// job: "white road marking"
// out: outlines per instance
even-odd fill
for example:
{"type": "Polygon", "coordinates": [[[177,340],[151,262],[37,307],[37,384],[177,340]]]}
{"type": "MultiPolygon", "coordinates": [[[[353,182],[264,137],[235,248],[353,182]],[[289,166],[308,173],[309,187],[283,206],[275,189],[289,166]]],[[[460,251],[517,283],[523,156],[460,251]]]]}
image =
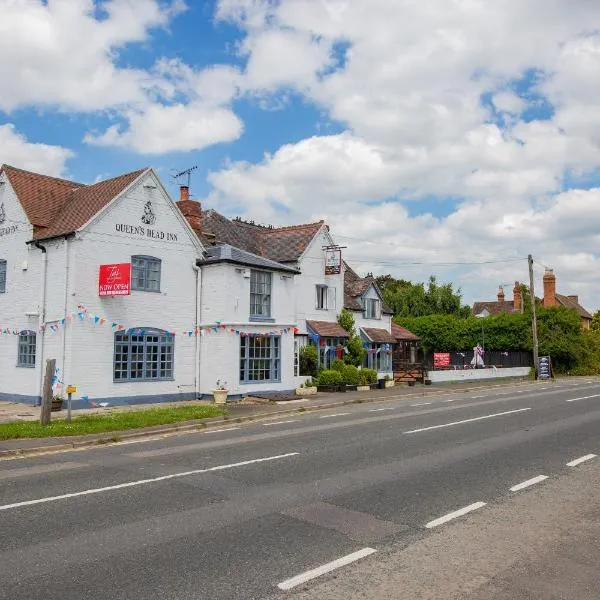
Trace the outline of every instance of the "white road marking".
{"type": "Polygon", "coordinates": [[[484,395],[478,395],[471,397],[471,399],[477,399],[485,397],[484,395]]]}
{"type": "Polygon", "coordinates": [[[519,413],[526,411],[531,410],[531,408],[523,408],[514,410],[502,412],[464,420],[452,422],[440,425],[426,427],[408,431],[402,432],[405,434],[411,434],[416,433],[458,425],[493,418],[512,414],[519,413]]]}
{"type": "Polygon", "coordinates": [[[388,407],[384,408],[370,409],[369,412],[377,412],[384,411],[395,410],[396,407],[388,407]]]}
{"type": "Polygon", "coordinates": [[[596,457],[598,455],[593,454],[589,454],[584,456],[567,463],[567,466],[572,467],[576,466],[582,463],[590,460],[596,457]]]}
{"type": "Polygon", "coordinates": [[[453,402],[457,399],[451,398],[453,399],[448,399],[442,401],[448,403],[450,402],[453,402]]]}
{"type": "Polygon", "coordinates": [[[376,552],[374,548],[363,548],[363,549],[311,570],[305,572],[279,583],[277,587],[282,590],[289,590],[310,580],[318,577],[339,568],[366,557],[376,552]]]}
{"type": "Polygon", "coordinates": [[[593,395],[571,399],[567,399],[566,402],[573,402],[583,400],[600,397],[600,394],[597,394],[593,395]]]}
{"type": "Polygon", "coordinates": [[[409,405],[412,407],[424,406],[426,405],[430,405],[433,403],[429,402],[423,402],[421,403],[417,403],[409,405]]]}
{"type": "Polygon", "coordinates": [[[219,433],[223,432],[232,431],[240,429],[240,427],[232,427],[230,428],[218,429],[207,431],[201,432],[206,434],[213,433],[219,433]]]}
{"type": "Polygon", "coordinates": [[[441,517],[436,519],[429,522],[424,526],[427,528],[433,528],[446,523],[454,519],[465,515],[471,512],[486,506],[486,502],[479,502],[472,504],[453,512],[447,514],[441,517]]]}
{"type": "Polygon", "coordinates": [[[289,400],[285,401],[277,401],[276,404],[281,405],[283,405],[292,404],[305,402],[309,399],[304,398],[300,398],[300,399],[289,400]]]}
{"type": "Polygon", "coordinates": [[[352,413],[345,412],[347,413],[338,413],[329,415],[325,415],[318,417],[321,419],[337,417],[342,416],[350,415],[352,413]]]}
{"type": "Polygon", "coordinates": [[[158,482],[200,474],[224,470],[258,463],[267,462],[299,455],[298,451],[285,454],[250,460],[207,468],[178,473],[147,479],[137,480],[100,488],[95,488],[61,495],[14,503],[0,506],[0,511],[50,502],[77,497],[95,494],[158,482]]]}
{"type": "Polygon", "coordinates": [[[280,421],[267,423],[263,423],[263,426],[271,426],[285,424],[297,422],[299,421],[296,419],[294,420],[280,421]]]}
{"type": "Polygon", "coordinates": [[[514,486],[510,488],[510,491],[519,491],[523,489],[527,488],[547,479],[549,477],[544,475],[540,475],[533,478],[525,481],[514,486]]]}

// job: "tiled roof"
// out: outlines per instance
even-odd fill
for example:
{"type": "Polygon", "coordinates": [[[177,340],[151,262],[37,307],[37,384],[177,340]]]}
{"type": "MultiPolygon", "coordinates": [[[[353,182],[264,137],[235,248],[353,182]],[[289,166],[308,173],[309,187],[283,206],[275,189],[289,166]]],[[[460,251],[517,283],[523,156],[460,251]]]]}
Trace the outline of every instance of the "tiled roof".
{"type": "Polygon", "coordinates": [[[396,343],[396,338],[391,335],[388,331],[384,329],[372,328],[361,328],[361,330],[368,339],[369,340],[374,343],[396,343]]]}
{"type": "Polygon", "coordinates": [[[217,246],[209,247],[206,251],[204,258],[197,260],[198,265],[203,265],[227,262],[250,267],[266,269],[294,274],[300,273],[297,269],[288,266],[239,249],[227,244],[223,244],[217,246]]]}
{"type": "Polygon", "coordinates": [[[472,314],[475,315],[481,314],[485,309],[491,315],[498,315],[502,313],[506,313],[515,312],[514,305],[514,301],[485,301],[481,302],[474,302],[472,309],[472,314]]]}
{"type": "Polygon", "coordinates": [[[592,315],[575,300],[575,299],[556,293],[555,297],[558,303],[567,308],[576,310],[578,314],[581,318],[588,319],[593,319],[592,315]]]}
{"type": "Polygon", "coordinates": [[[307,320],[306,323],[308,328],[321,337],[333,337],[348,338],[349,334],[336,322],[317,321],[307,320]]]}
{"type": "MultiPolygon", "coordinates": [[[[373,285],[381,297],[381,293],[374,278],[370,276],[363,278],[359,277],[353,269],[344,261],[344,307],[349,310],[362,311],[363,307],[361,300],[362,295],[373,285]]],[[[393,312],[382,300],[382,313],[387,314],[393,314],[393,312]]]]}
{"type": "Polygon", "coordinates": [[[324,224],[323,221],[307,224],[275,228],[266,227],[235,219],[231,220],[214,210],[204,211],[202,224],[203,230],[201,238],[205,244],[216,243],[225,243],[278,262],[296,262],[324,224]]]}
{"type": "Polygon", "coordinates": [[[407,329],[393,322],[391,328],[391,333],[393,337],[397,340],[408,341],[417,341],[421,338],[407,329]]]}
{"type": "Polygon", "coordinates": [[[34,227],[34,239],[45,239],[59,236],[74,232],[86,223],[146,170],[144,169],[91,185],[86,185],[29,172],[6,165],[0,169],[5,172],[29,220],[34,227]]]}

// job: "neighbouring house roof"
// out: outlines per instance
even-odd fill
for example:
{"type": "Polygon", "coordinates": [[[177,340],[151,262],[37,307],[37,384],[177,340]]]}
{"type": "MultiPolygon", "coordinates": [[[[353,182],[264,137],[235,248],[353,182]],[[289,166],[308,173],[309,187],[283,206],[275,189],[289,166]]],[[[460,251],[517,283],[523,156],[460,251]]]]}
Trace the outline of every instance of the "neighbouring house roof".
{"type": "Polygon", "coordinates": [[[296,262],[306,249],[312,240],[324,225],[324,221],[313,223],[282,227],[267,227],[250,223],[237,219],[230,219],[211,209],[202,213],[202,230],[199,236],[205,245],[213,243],[224,243],[264,257],[277,262],[296,262]]]}
{"type": "Polygon", "coordinates": [[[76,231],[91,219],[143,173],[148,169],[143,169],[91,185],[87,185],[30,172],[7,165],[3,165],[0,170],[5,173],[34,229],[34,239],[44,239],[65,235],[76,231]]]}
{"type": "MultiPolygon", "coordinates": [[[[378,287],[374,278],[370,276],[362,278],[344,261],[344,307],[349,310],[358,311],[363,311],[362,297],[373,284],[381,298],[381,292],[378,287]]],[[[382,301],[382,313],[387,314],[393,314],[393,311],[382,301]]]]}
{"type": "Polygon", "coordinates": [[[349,333],[336,322],[319,321],[307,320],[306,323],[308,328],[321,337],[330,337],[349,338],[349,333]]]}
{"type": "Polygon", "coordinates": [[[420,337],[407,329],[393,322],[391,328],[391,333],[393,337],[397,340],[402,341],[419,341],[420,337]]]}
{"type": "Polygon", "coordinates": [[[207,248],[203,258],[197,260],[198,266],[222,263],[231,263],[247,267],[265,269],[289,273],[295,275],[301,273],[298,269],[276,262],[246,251],[239,249],[227,244],[220,245],[207,248]]]}
{"type": "Polygon", "coordinates": [[[368,340],[374,343],[396,343],[396,338],[391,335],[388,331],[384,329],[372,328],[361,328],[361,331],[368,340]]]}
{"type": "Polygon", "coordinates": [[[514,306],[514,301],[485,301],[481,302],[474,302],[472,309],[472,314],[477,315],[486,310],[491,315],[497,315],[504,313],[516,312],[514,306]]]}
{"type": "Polygon", "coordinates": [[[558,303],[566,308],[576,310],[579,316],[583,319],[593,319],[592,315],[584,308],[573,298],[556,293],[555,298],[558,303]]]}

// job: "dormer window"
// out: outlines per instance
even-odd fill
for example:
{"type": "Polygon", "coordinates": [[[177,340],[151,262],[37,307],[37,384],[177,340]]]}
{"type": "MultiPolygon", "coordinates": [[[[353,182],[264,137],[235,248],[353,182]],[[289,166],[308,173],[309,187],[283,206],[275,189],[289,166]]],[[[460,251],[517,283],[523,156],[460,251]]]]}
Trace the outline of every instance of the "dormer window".
{"type": "Polygon", "coordinates": [[[364,302],[364,314],[365,318],[370,319],[381,319],[381,303],[379,299],[375,299],[367,298],[364,302]]]}

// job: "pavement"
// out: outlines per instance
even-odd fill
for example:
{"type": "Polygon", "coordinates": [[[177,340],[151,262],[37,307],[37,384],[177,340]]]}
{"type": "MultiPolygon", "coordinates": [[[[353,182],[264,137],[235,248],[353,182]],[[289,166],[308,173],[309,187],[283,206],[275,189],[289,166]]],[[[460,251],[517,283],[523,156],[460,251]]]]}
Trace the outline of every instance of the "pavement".
{"type": "Polygon", "coordinates": [[[169,600],[311,598],[352,600],[356,598],[508,600],[514,598],[597,600],[600,516],[600,437],[600,378],[537,383],[402,399],[389,397],[370,403],[351,404],[190,433],[0,462],[0,600],[141,599],[157,597],[169,600]]]}
{"type": "MultiPolygon", "coordinates": [[[[372,390],[367,392],[319,393],[314,396],[269,402],[262,399],[248,398],[241,402],[231,402],[227,404],[228,416],[202,420],[202,427],[224,427],[232,421],[238,423],[251,421],[262,418],[274,418],[299,411],[318,410],[357,403],[376,402],[389,399],[398,401],[409,400],[417,396],[435,396],[526,384],[526,379],[514,379],[501,382],[491,381],[456,383],[433,386],[416,386],[398,385],[392,388],[372,390]]],[[[124,440],[147,438],[197,431],[200,423],[196,420],[151,427],[89,435],[10,440],[0,440],[0,458],[66,450],[100,444],[118,443],[124,440]]],[[[83,415],[104,414],[141,410],[154,407],[205,405],[207,401],[184,401],[155,404],[143,404],[127,406],[97,407],[73,411],[73,418],[83,415]]],[[[39,420],[40,408],[7,401],[0,401],[0,423],[39,420]]],[[[52,412],[52,419],[66,419],[67,410],[52,412]]]]}

